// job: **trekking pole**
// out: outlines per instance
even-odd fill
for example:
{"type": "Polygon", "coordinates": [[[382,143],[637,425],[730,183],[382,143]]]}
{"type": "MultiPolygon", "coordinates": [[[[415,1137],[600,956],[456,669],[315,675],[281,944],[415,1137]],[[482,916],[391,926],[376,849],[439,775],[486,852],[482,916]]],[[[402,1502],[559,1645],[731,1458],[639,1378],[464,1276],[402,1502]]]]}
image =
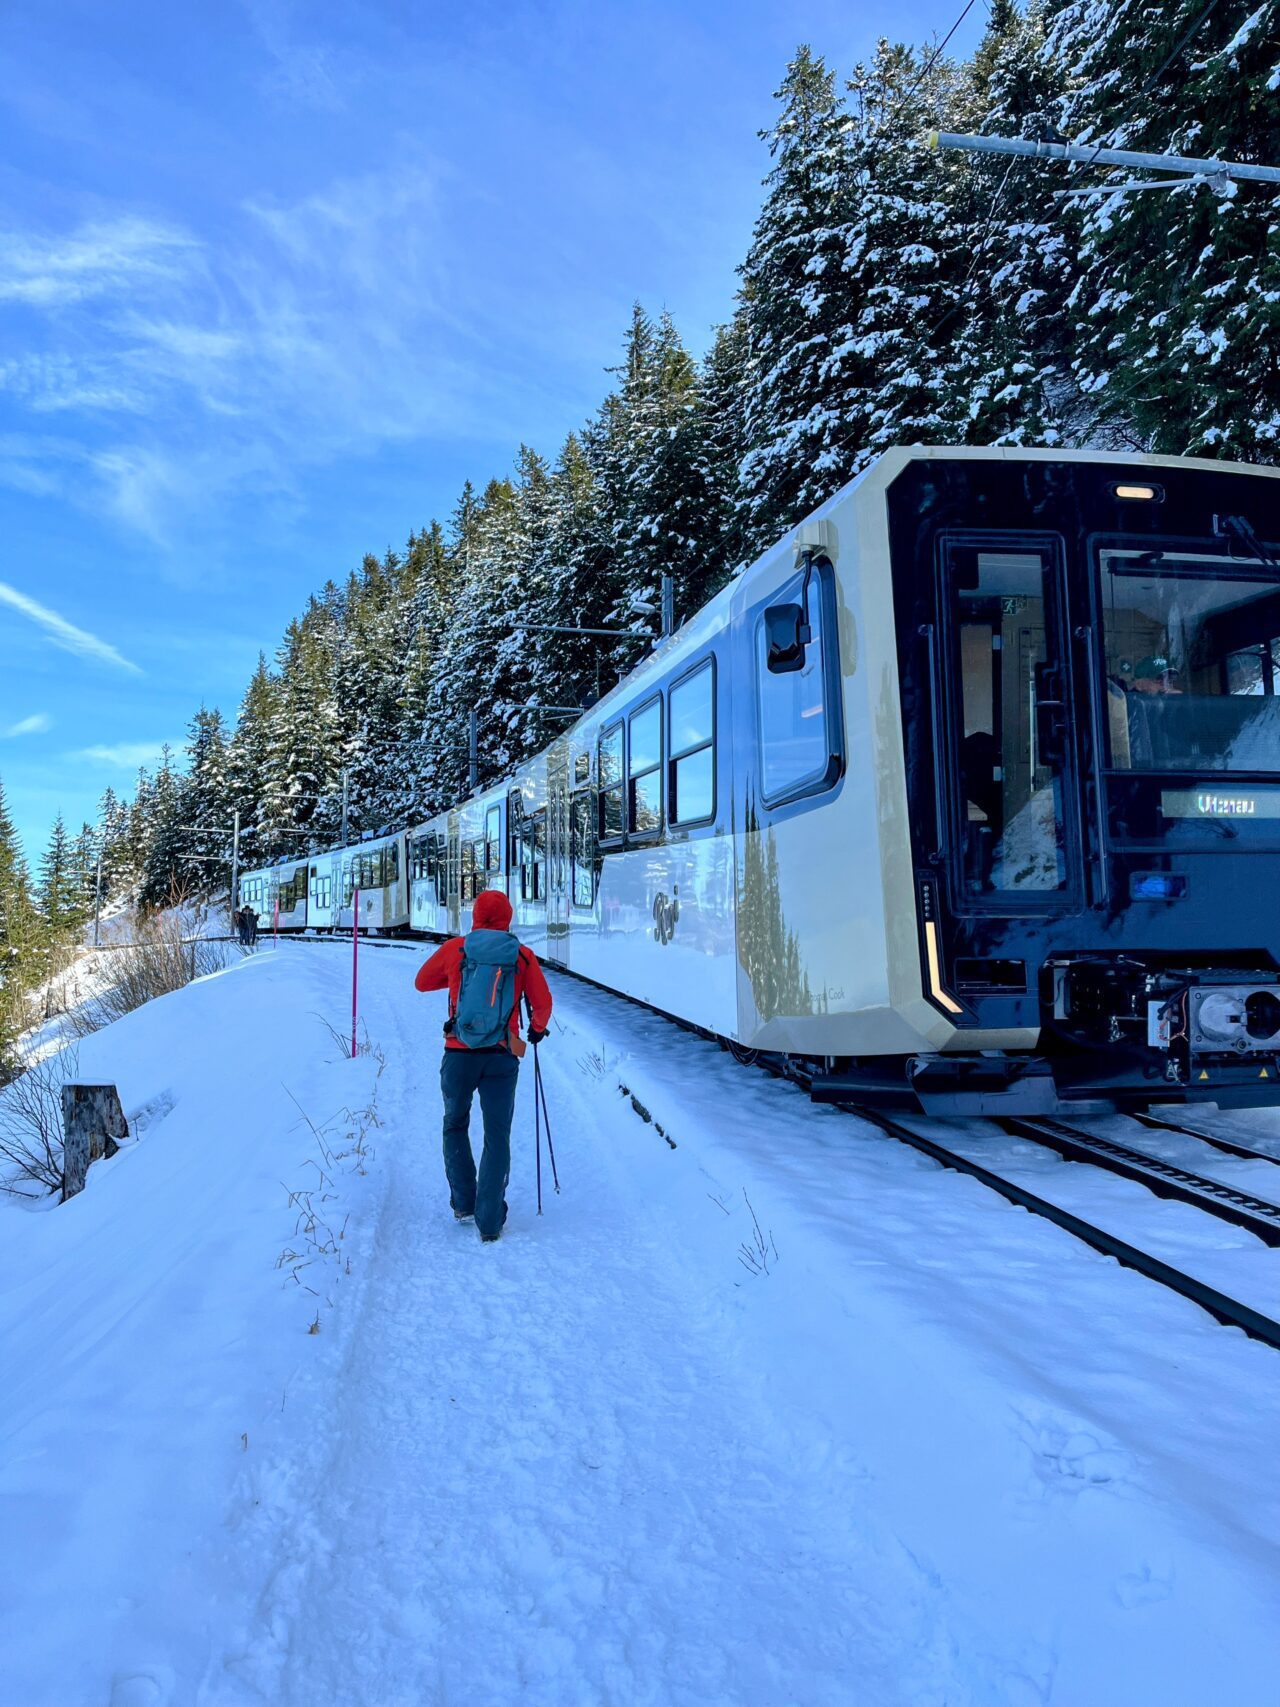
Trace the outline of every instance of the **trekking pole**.
{"type": "Polygon", "coordinates": [[[536,1104],[541,1103],[542,1121],[546,1130],[547,1143],[553,1178],[555,1192],[559,1196],[560,1190],[554,1154],[549,1117],[546,1101],[545,1089],[541,1073],[538,1051],[538,1044],[534,1043],[535,1065],[535,1092],[536,1104]]]}
{"type": "Polygon", "coordinates": [[[534,1047],[535,1057],[535,1145],[536,1167],[537,1215],[542,1216],[541,1163],[541,1129],[540,1106],[538,1097],[537,1048],[536,1043],[534,1047]]]}

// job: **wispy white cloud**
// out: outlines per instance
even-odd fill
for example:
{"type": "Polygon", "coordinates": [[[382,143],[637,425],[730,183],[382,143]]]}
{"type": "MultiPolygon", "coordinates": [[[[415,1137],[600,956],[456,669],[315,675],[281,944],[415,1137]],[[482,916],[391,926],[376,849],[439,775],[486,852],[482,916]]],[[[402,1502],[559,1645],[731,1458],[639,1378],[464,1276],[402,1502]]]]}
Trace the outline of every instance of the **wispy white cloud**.
{"type": "Polygon", "coordinates": [[[71,760],[121,769],[132,770],[153,764],[161,758],[166,742],[128,742],[111,745],[105,744],[93,745],[76,751],[68,755],[71,760]]]}
{"type": "Polygon", "coordinates": [[[52,727],[52,719],[47,713],[37,713],[24,718],[0,731],[0,738],[8,739],[45,732],[52,727]]]}
{"type": "Polygon", "coordinates": [[[94,658],[134,674],[142,674],[141,669],[105,640],[71,623],[57,613],[4,582],[0,582],[0,603],[9,606],[45,630],[52,644],[75,655],[94,658]]]}
{"type": "Polygon", "coordinates": [[[86,223],[73,233],[55,236],[11,231],[0,234],[0,300],[46,309],[95,297],[153,287],[159,282],[176,280],[188,271],[200,247],[188,233],[133,215],[86,223]]]}

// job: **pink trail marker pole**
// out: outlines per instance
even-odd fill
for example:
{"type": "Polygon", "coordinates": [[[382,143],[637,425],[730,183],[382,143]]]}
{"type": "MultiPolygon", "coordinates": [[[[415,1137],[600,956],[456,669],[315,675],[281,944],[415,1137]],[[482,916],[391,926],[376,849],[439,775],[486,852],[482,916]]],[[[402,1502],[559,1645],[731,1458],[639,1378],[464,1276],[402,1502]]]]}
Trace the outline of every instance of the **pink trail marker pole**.
{"type": "Polygon", "coordinates": [[[353,950],[351,1058],[355,1060],[357,1053],[358,980],[358,914],[360,890],[356,887],[353,894],[353,950]]]}

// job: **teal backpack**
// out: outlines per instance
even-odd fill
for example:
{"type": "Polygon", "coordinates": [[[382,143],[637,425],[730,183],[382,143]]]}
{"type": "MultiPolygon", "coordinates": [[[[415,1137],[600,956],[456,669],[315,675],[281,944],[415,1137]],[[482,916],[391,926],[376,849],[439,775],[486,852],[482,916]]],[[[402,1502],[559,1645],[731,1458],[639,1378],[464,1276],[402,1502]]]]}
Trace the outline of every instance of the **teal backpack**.
{"type": "Polygon", "coordinates": [[[510,1020],[516,1004],[515,981],[521,943],[513,933],[489,929],[471,931],[463,940],[463,962],[459,995],[453,1022],[453,1033],[470,1049],[485,1049],[507,1045],[510,1020]]]}

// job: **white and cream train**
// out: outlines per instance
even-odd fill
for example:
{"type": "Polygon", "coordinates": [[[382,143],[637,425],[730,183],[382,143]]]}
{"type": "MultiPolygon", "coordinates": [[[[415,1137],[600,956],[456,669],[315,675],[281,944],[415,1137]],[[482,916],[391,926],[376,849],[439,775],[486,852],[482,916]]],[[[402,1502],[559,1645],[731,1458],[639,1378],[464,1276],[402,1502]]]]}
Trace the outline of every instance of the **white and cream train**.
{"type": "Polygon", "coordinates": [[[351,929],[357,888],[360,930],[440,935],[464,929],[476,893],[499,886],[512,898],[517,932],[550,962],[715,1034],[737,1049],[766,1052],[797,1062],[818,1097],[895,1103],[954,1113],[1185,1100],[1270,1102],[1280,1084],[1280,470],[1106,453],[928,448],[889,451],[741,574],[543,752],[451,810],[387,836],[243,875],[240,895],[282,930],[351,929]]]}

